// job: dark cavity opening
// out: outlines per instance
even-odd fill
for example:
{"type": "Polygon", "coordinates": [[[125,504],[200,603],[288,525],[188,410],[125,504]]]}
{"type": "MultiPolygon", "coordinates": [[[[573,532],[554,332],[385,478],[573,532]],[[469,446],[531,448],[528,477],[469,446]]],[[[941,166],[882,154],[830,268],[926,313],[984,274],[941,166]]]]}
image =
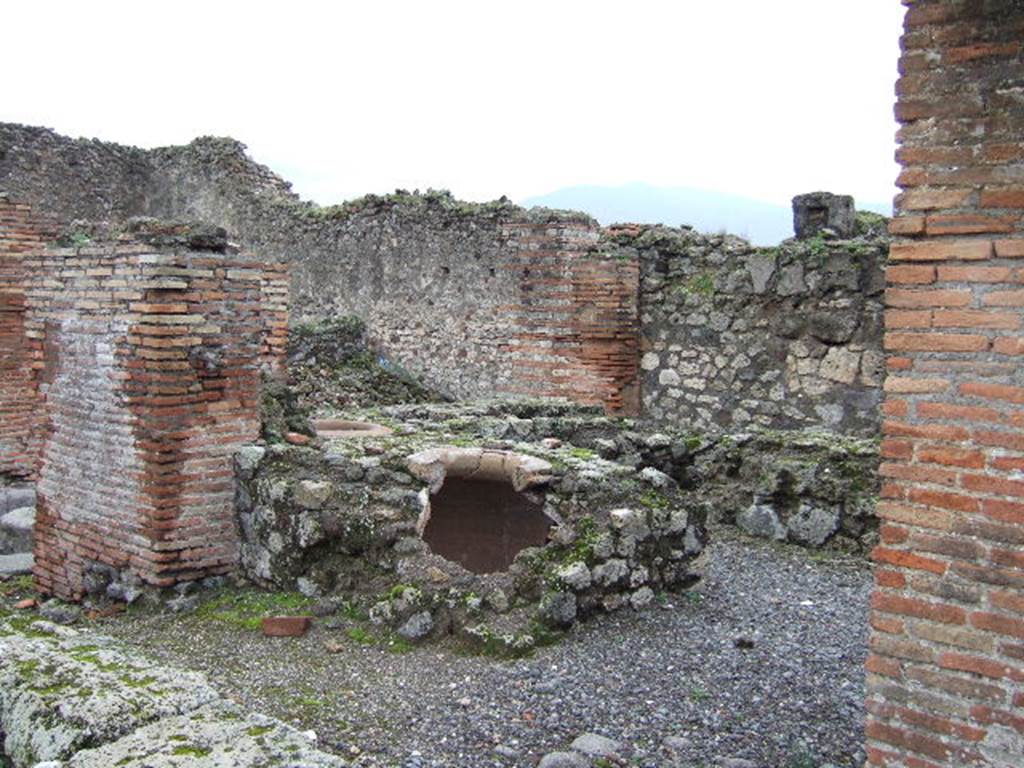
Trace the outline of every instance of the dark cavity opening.
{"type": "Polygon", "coordinates": [[[439,492],[430,497],[430,515],[423,532],[423,538],[435,553],[460,564],[472,573],[483,574],[506,570],[523,548],[544,546],[552,521],[543,513],[542,504],[525,494],[516,492],[508,483],[448,477],[439,492]]]}

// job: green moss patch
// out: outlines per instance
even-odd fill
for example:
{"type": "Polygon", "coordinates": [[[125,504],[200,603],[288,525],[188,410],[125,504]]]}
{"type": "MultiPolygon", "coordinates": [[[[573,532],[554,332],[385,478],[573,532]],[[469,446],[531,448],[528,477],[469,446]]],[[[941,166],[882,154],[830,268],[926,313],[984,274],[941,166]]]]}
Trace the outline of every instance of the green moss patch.
{"type": "Polygon", "coordinates": [[[196,611],[196,617],[202,620],[216,621],[247,630],[256,630],[260,628],[261,621],[264,617],[276,615],[311,615],[312,599],[296,592],[271,592],[252,589],[247,589],[223,594],[199,606],[196,611]]]}

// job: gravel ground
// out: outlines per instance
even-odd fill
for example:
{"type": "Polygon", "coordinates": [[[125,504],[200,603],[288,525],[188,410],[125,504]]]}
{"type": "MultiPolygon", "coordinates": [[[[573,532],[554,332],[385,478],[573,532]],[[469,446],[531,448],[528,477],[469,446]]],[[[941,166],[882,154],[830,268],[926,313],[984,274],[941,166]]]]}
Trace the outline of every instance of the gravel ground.
{"type": "Polygon", "coordinates": [[[565,748],[579,734],[592,731],[626,743],[630,765],[810,768],[862,765],[863,680],[870,573],[864,562],[744,539],[718,530],[705,579],[692,593],[672,597],[657,609],[593,618],[554,646],[541,649],[528,659],[509,661],[462,655],[437,644],[398,655],[350,641],[341,631],[318,624],[302,639],[275,639],[186,615],[130,615],[103,621],[99,630],[124,638],[168,662],[207,672],[223,693],[245,705],[317,732],[322,748],[348,755],[359,766],[445,767],[534,766],[544,753],[565,748]],[[325,643],[343,646],[339,652],[327,652],[325,643]]]}

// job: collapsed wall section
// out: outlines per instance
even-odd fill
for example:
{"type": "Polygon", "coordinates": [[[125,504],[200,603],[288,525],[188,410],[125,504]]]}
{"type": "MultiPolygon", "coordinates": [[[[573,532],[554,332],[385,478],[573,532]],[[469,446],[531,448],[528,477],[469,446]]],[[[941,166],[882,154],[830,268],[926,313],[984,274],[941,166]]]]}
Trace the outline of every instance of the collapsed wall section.
{"type": "Polygon", "coordinates": [[[238,543],[233,511],[232,453],[259,434],[260,368],[279,346],[271,326],[286,321],[278,298],[285,289],[286,273],[278,266],[266,270],[224,256],[225,241],[191,240],[188,227],[157,228],[112,240],[71,247],[36,247],[21,255],[24,283],[24,346],[21,364],[32,371],[31,389],[43,424],[43,438],[33,462],[38,466],[35,572],[41,590],[76,600],[97,583],[117,575],[124,580],[162,585],[224,572],[237,563],[238,543]]]}
{"type": "Polygon", "coordinates": [[[1015,0],[985,2],[923,0],[907,3],[898,86],[900,193],[891,231],[906,238],[892,246],[888,278],[885,343],[889,373],[885,384],[882,500],[877,507],[882,545],[874,552],[876,585],[872,600],[870,655],[867,662],[868,764],[878,766],[1015,766],[1024,763],[1024,467],[1024,383],[1021,356],[1024,351],[1024,117],[1019,84],[1024,81],[1024,12],[1015,0]]]}

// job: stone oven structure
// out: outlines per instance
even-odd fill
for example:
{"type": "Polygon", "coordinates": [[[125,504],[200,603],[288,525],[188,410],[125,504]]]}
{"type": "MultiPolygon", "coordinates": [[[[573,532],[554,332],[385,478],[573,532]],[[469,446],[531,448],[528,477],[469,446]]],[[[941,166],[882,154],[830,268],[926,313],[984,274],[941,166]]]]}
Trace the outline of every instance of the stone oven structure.
{"type": "MultiPolygon", "coordinates": [[[[342,595],[368,607],[371,619],[413,642],[431,634],[456,634],[498,652],[515,653],[530,649],[541,631],[558,630],[593,612],[648,605],[659,591],[684,587],[698,579],[706,534],[706,508],[684,493],[675,479],[651,466],[643,469],[555,439],[489,441],[480,430],[483,424],[507,423],[511,414],[491,408],[473,422],[442,418],[445,410],[398,407],[386,414],[394,432],[372,438],[341,437],[304,445],[249,446],[239,453],[237,467],[243,570],[257,582],[323,596],[342,595]]],[[[564,424],[593,425],[596,414],[566,418],[564,424]]],[[[535,405],[550,430],[558,421],[535,405]]]]}

